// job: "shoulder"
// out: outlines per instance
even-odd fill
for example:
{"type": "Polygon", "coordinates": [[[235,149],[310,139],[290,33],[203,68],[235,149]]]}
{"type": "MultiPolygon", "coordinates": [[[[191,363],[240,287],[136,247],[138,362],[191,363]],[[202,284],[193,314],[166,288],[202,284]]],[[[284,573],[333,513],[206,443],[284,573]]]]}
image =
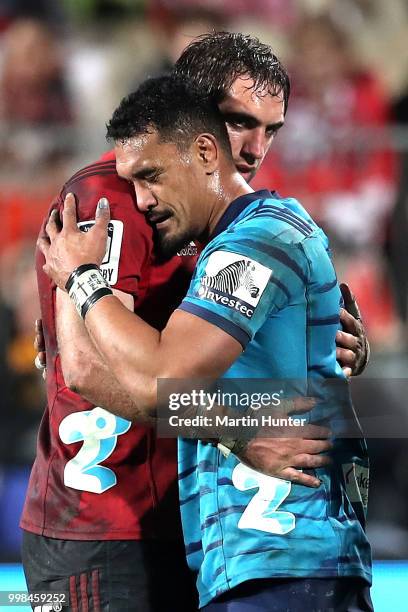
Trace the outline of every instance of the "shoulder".
{"type": "Polygon", "coordinates": [[[229,228],[228,239],[235,242],[241,242],[245,244],[254,243],[263,251],[268,245],[277,246],[289,251],[298,249],[301,244],[312,237],[317,237],[327,244],[327,238],[322,229],[318,226],[299,201],[293,198],[280,198],[279,196],[275,198],[265,199],[260,205],[253,209],[249,209],[244,216],[237,220],[236,224],[229,228]]]}
{"type": "Polygon", "coordinates": [[[116,171],[116,163],[114,155],[111,151],[110,153],[104,155],[98,160],[86,166],[75,173],[67,180],[63,187],[62,191],[63,195],[69,192],[74,193],[78,199],[88,199],[97,195],[98,199],[104,195],[111,201],[111,205],[135,203],[134,193],[132,188],[126,181],[119,177],[116,171]]]}
{"type": "Polygon", "coordinates": [[[133,187],[125,180],[118,176],[116,169],[116,161],[113,151],[109,151],[101,156],[98,160],[85,166],[76,172],[66,181],[57,197],[51,203],[50,210],[56,208],[61,209],[67,193],[73,193],[76,199],[77,207],[77,217],[79,222],[94,221],[98,201],[102,197],[106,197],[110,203],[112,221],[117,220],[128,228],[127,239],[131,239],[135,234],[142,235],[151,242],[152,236],[152,230],[146,222],[144,215],[138,211],[133,187]]]}

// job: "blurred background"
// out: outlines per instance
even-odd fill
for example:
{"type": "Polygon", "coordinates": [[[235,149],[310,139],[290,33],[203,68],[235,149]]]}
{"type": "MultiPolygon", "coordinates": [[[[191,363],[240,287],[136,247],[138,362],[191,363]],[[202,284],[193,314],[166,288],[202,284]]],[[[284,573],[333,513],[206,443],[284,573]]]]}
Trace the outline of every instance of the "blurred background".
{"type": "MultiPolygon", "coordinates": [[[[36,434],[45,401],[42,378],[33,367],[33,322],[39,315],[33,259],[34,244],[41,222],[51,200],[71,174],[106,151],[105,124],[121,97],[135,88],[144,77],[166,71],[193,37],[216,28],[255,34],[271,45],[290,70],[293,90],[287,120],[252,186],[267,187],[298,198],[329,234],[340,280],[349,282],[358,299],[372,347],[372,360],[364,376],[366,383],[358,398],[366,414],[374,407],[392,415],[401,426],[381,433],[386,437],[369,439],[372,468],[368,527],[375,559],[395,562],[394,566],[378,563],[378,571],[389,586],[396,575],[405,577],[400,560],[408,559],[408,409],[405,403],[408,385],[408,4],[405,0],[58,0],[0,0],[0,212],[3,237],[0,243],[0,563],[19,562],[18,520],[35,448],[36,434]]],[[[11,588],[11,567],[20,577],[18,566],[3,565],[0,587],[11,588]]],[[[391,606],[389,601],[384,610],[408,609],[391,606]]]]}

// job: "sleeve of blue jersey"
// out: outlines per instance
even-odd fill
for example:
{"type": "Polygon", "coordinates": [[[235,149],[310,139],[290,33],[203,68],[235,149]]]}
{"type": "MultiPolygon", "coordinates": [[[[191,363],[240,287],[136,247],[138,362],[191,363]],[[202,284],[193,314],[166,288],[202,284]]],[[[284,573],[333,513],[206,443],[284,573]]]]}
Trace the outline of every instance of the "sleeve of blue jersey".
{"type": "Polygon", "coordinates": [[[179,308],[206,320],[210,323],[217,326],[236,339],[244,348],[265,322],[267,318],[287,306],[303,292],[307,278],[307,265],[302,250],[293,245],[274,240],[268,240],[261,235],[253,235],[246,233],[244,237],[237,234],[223,242],[216,240],[205,249],[200,257],[187,294],[179,308]]]}

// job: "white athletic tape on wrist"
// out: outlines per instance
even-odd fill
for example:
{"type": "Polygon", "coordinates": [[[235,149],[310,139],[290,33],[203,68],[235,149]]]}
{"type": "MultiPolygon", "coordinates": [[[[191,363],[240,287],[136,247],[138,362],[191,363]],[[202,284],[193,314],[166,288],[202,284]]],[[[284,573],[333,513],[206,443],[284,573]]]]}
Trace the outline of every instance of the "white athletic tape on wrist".
{"type": "Polygon", "coordinates": [[[222,454],[225,458],[228,458],[232,451],[231,448],[228,447],[223,444],[224,443],[218,442],[217,445],[217,447],[222,454]]]}
{"type": "Polygon", "coordinates": [[[113,293],[104,277],[99,269],[89,269],[80,273],[74,280],[69,290],[69,296],[73,302],[79,315],[83,318],[92,306],[103,297],[109,295],[113,295],[113,293]]]}

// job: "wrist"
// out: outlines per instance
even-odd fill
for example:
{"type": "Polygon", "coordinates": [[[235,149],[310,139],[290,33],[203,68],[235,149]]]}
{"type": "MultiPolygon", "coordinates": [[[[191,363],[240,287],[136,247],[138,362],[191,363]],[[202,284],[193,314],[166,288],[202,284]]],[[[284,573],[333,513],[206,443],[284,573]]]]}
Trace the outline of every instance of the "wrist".
{"type": "Polygon", "coordinates": [[[239,457],[244,453],[249,443],[249,439],[238,439],[223,437],[218,439],[217,447],[224,456],[227,459],[231,453],[239,457]]]}
{"type": "Polygon", "coordinates": [[[65,285],[66,291],[74,304],[79,315],[84,319],[88,311],[102,298],[113,294],[108,283],[104,278],[100,269],[96,264],[83,264],[75,269],[69,277],[65,285]]]}

